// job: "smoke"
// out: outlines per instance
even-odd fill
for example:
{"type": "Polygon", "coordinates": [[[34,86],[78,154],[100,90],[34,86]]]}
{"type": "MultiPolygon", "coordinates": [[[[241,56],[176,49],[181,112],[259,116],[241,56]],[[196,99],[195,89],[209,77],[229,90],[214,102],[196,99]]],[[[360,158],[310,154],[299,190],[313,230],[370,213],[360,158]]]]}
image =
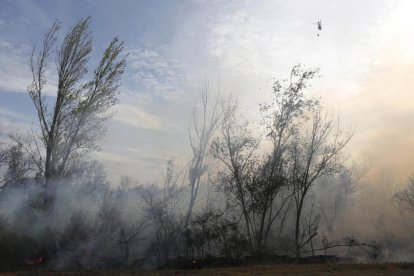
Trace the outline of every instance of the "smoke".
{"type": "MultiPolygon", "coordinates": [[[[128,189],[109,189],[107,183],[94,179],[83,179],[82,184],[74,179],[61,179],[51,184],[56,185],[56,192],[53,205],[47,206],[43,205],[44,191],[43,186],[33,181],[22,183],[17,187],[12,187],[2,191],[0,206],[0,215],[8,222],[2,225],[2,230],[13,234],[12,239],[29,239],[30,243],[22,246],[24,253],[11,262],[23,264],[22,258],[28,259],[41,257],[47,264],[47,268],[60,269],[75,269],[81,267],[101,267],[97,259],[110,258],[119,259],[117,265],[122,266],[122,247],[119,243],[121,239],[133,234],[138,237],[139,231],[144,229],[140,222],[143,218],[142,209],[139,205],[138,193],[133,193],[128,189]]],[[[16,242],[10,239],[9,243],[16,242]]],[[[140,240],[143,235],[139,235],[140,240]]]]}
{"type": "MultiPolygon", "coordinates": [[[[37,260],[41,258],[45,268],[63,270],[89,268],[154,268],[180,256],[204,256],[209,253],[232,255],[226,250],[220,250],[219,243],[234,247],[239,257],[248,251],[242,246],[246,240],[242,235],[245,227],[240,219],[240,214],[226,208],[225,196],[215,189],[214,177],[220,167],[212,160],[208,160],[208,165],[194,209],[194,223],[185,231],[182,227],[189,200],[186,169],[181,169],[173,183],[156,183],[152,185],[141,185],[130,178],[123,178],[118,186],[107,181],[105,171],[99,163],[84,163],[72,176],[53,181],[56,188],[53,206],[43,206],[44,187],[34,179],[22,182],[2,191],[0,195],[0,217],[6,221],[0,229],[10,243],[10,248],[19,246],[19,254],[9,258],[10,268],[20,267],[27,260],[37,260]],[[216,230],[210,225],[223,227],[223,236],[211,235],[211,240],[205,238],[216,230]]],[[[356,105],[350,110],[345,109],[345,116],[352,110],[356,118],[367,112],[366,120],[360,120],[349,148],[351,160],[359,160],[368,166],[342,167],[336,174],[324,177],[315,185],[305,203],[303,217],[309,224],[316,223],[317,231],[311,247],[318,249],[327,244],[344,244],[351,240],[381,247],[381,253],[371,252],[377,259],[391,261],[413,261],[413,240],[410,214],[402,214],[393,198],[395,191],[404,184],[411,173],[413,157],[409,150],[414,140],[414,131],[409,126],[412,113],[408,105],[409,97],[403,88],[414,85],[408,75],[400,77],[401,85],[390,85],[390,92],[382,88],[398,77],[396,73],[372,75],[365,90],[354,96],[356,105]],[[381,100],[370,96],[375,92],[381,100]],[[382,109],[376,108],[385,99],[382,109]]],[[[266,247],[271,253],[284,254],[293,254],[294,207],[286,210],[286,221],[276,220],[266,247]]],[[[334,254],[367,260],[367,254],[363,249],[354,247],[349,250],[334,249],[315,253],[334,254]]],[[[411,64],[400,67],[392,65],[396,70],[411,69],[411,64]]]]}

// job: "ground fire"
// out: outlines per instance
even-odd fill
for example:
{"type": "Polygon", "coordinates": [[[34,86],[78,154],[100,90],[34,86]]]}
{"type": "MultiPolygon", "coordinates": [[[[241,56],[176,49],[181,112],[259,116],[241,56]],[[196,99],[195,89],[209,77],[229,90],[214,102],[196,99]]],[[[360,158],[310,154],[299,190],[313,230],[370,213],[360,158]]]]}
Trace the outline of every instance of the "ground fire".
{"type": "Polygon", "coordinates": [[[39,258],[25,259],[23,263],[23,267],[29,267],[39,265],[43,262],[43,258],[41,257],[37,257],[39,258]]]}

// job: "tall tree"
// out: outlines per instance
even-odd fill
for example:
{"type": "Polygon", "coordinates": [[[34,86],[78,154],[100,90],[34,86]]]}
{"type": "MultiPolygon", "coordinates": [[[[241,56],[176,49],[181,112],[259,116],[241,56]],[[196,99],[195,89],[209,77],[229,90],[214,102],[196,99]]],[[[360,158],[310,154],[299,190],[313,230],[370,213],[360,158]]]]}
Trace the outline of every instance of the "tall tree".
{"type": "Polygon", "coordinates": [[[306,90],[309,86],[309,81],[317,76],[319,69],[303,69],[301,65],[295,65],[291,71],[290,80],[280,81],[275,81],[273,85],[274,100],[269,104],[262,104],[261,113],[268,130],[268,136],[272,142],[273,151],[269,158],[271,166],[270,176],[285,176],[279,178],[288,182],[292,192],[296,209],[295,228],[295,243],[296,255],[300,254],[299,250],[313,238],[315,233],[309,234],[309,229],[301,229],[301,216],[303,209],[304,201],[315,181],[324,175],[335,172],[337,158],[352,136],[342,137],[339,128],[335,125],[335,121],[322,114],[322,109],[318,100],[305,94],[306,90]],[[310,131],[306,132],[307,124],[310,120],[310,131]]]}
{"type": "Polygon", "coordinates": [[[30,67],[32,74],[32,83],[27,89],[37,111],[41,132],[41,139],[45,148],[42,163],[46,190],[49,191],[51,178],[67,175],[82,155],[89,151],[98,149],[97,140],[103,135],[104,129],[103,122],[111,116],[110,108],[118,101],[117,97],[120,78],[124,71],[126,62],[125,56],[121,56],[124,44],[115,37],[106,49],[98,65],[89,81],[84,81],[87,75],[87,66],[92,50],[92,37],[89,29],[90,17],[78,21],[67,33],[60,47],[56,50],[57,84],[55,101],[52,107],[49,106],[45,96],[45,86],[47,82],[46,70],[55,45],[57,40],[57,33],[60,28],[60,23],[56,21],[44,36],[40,51],[33,50],[30,60],[30,67]]]}
{"type": "Polygon", "coordinates": [[[237,104],[231,103],[224,108],[224,118],[221,127],[221,135],[212,144],[211,151],[214,157],[221,161],[225,168],[218,174],[218,188],[225,194],[228,206],[240,214],[245,226],[244,232],[245,232],[251,253],[259,255],[265,253],[267,241],[270,232],[275,222],[280,219],[280,227],[283,227],[285,207],[291,197],[282,191],[286,188],[286,182],[280,164],[273,162],[274,158],[272,153],[263,155],[259,154],[259,146],[262,141],[260,138],[254,136],[247,124],[241,124],[238,122],[239,114],[237,114],[237,104]]]}
{"type": "Polygon", "coordinates": [[[319,177],[333,171],[335,159],[351,137],[340,138],[339,132],[335,132],[333,121],[327,121],[321,116],[319,100],[306,96],[305,92],[310,80],[318,73],[317,69],[304,69],[299,65],[295,65],[292,70],[289,79],[284,81],[277,80],[273,84],[274,99],[270,104],[261,104],[260,111],[266,128],[267,140],[253,136],[251,132],[246,125],[241,125],[237,122],[236,105],[229,105],[225,110],[220,139],[216,139],[212,145],[212,154],[227,167],[227,171],[222,171],[219,176],[219,186],[230,202],[240,210],[245,223],[247,237],[253,254],[262,254],[266,249],[266,242],[272,226],[279,219],[282,230],[287,213],[292,205],[296,206],[296,224],[295,241],[297,252],[303,245],[303,241],[299,239],[299,232],[304,200],[308,194],[310,188],[319,177]],[[305,129],[309,121],[313,122],[311,134],[307,136],[305,129]],[[264,154],[259,154],[258,148],[263,150],[264,154]],[[261,147],[262,142],[266,142],[266,147],[261,147]]]}
{"type": "Polygon", "coordinates": [[[224,169],[218,173],[218,189],[223,192],[226,197],[227,205],[233,209],[235,208],[240,212],[243,219],[245,228],[244,230],[252,253],[257,252],[257,247],[255,246],[254,213],[251,208],[253,199],[249,192],[258,162],[257,157],[255,153],[258,146],[258,141],[251,134],[246,124],[240,124],[237,119],[237,112],[238,104],[229,102],[223,109],[224,113],[223,121],[220,130],[220,136],[215,139],[211,146],[211,154],[224,165],[224,169]]]}
{"type": "Polygon", "coordinates": [[[320,108],[316,107],[312,111],[312,115],[310,130],[304,133],[298,133],[290,145],[289,150],[289,169],[291,188],[292,186],[295,205],[295,248],[297,256],[300,256],[300,250],[316,236],[316,229],[311,233],[303,227],[301,218],[305,201],[309,194],[313,185],[323,176],[337,173],[341,166],[340,158],[341,153],[352,137],[352,135],[343,135],[334,120],[328,116],[323,114],[320,108]]]}
{"type": "Polygon", "coordinates": [[[220,124],[221,115],[218,111],[218,98],[213,102],[211,108],[210,105],[210,93],[207,85],[201,89],[201,112],[195,105],[191,119],[191,126],[189,129],[189,135],[190,143],[193,155],[190,165],[188,176],[190,191],[190,199],[188,208],[184,223],[184,228],[187,228],[192,215],[193,210],[196,200],[201,182],[201,179],[206,170],[205,159],[208,147],[209,147],[211,139],[220,124]],[[209,108],[212,110],[209,112],[209,108]]]}

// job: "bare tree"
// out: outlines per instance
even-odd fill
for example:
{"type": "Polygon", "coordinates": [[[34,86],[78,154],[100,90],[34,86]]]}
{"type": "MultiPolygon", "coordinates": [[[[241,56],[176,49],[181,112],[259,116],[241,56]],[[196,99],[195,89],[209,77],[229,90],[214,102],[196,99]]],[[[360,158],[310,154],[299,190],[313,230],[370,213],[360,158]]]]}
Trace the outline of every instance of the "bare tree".
{"type": "Polygon", "coordinates": [[[279,219],[282,228],[292,202],[296,212],[295,223],[295,243],[297,254],[301,248],[316,236],[315,228],[318,224],[318,219],[314,215],[313,208],[310,216],[306,221],[306,227],[299,231],[302,224],[301,216],[305,199],[311,187],[319,177],[335,172],[337,158],[352,136],[342,137],[339,128],[335,128],[334,121],[322,115],[319,102],[316,98],[306,96],[304,92],[309,85],[309,81],[317,75],[318,69],[305,70],[299,65],[295,65],[291,72],[290,79],[282,81],[277,80],[273,84],[274,100],[269,104],[262,104],[260,108],[262,118],[267,130],[266,136],[271,146],[264,147],[265,155],[259,155],[258,151],[261,142],[266,140],[261,137],[254,137],[246,125],[240,125],[236,119],[236,105],[230,106],[225,110],[220,139],[216,139],[212,145],[212,154],[227,167],[227,172],[222,172],[219,176],[220,188],[231,202],[240,209],[245,222],[246,233],[253,254],[263,253],[269,233],[275,221],[279,219]],[[310,132],[303,131],[311,121],[311,128],[310,132]]]}
{"type": "Polygon", "coordinates": [[[98,221],[95,237],[95,248],[97,260],[101,265],[105,266],[111,263],[113,265],[128,268],[131,254],[136,247],[137,243],[143,239],[143,233],[148,224],[140,213],[139,205],[131,205],[130,202],[134,202],[138,194],[140,187],[134,187],[130,185],[131,179],[127,177],[122,179],[121,187],[115,190],[108,189],[102,197],[98,215],[98,221]]]}
{"type": "MultiPolygon", "coordinates": [[[[273,145],[273,151],[270,158],[273,170],[270,175],[281,175],[286,177],[286,181],[292,189],[296,209],[295,240],[296,252],[299,256],[299,249],[309,242],[315,234],[300,237],[300,232],[309,234],[314,227],[308,227],[308,231],[300,231],[300,218],[303,208],[304,200],[314,182],[322,176],[334,172],[336,158],[349,141],[352,136],[341,137],[339,128],[335,128],[334,121],[322,115],[319,101],[315,98],[306,96],[304,92],[309,85],[309,81],[316,77],[319,69],[310,69],[304,70],[299,64],[292,68],[289,80],[275,81],[273,87],[274,99],[272,103],[261,105],[261,114],[268,131],[268,136],[271,140],[273,145]],[[303,134],[306,124],[311,119],[311,131],[303,134]]],[[[309,218],[307,225],[314,225],[314,219],[309,218]]]]}
{"type": "Polygon", "coordinates": [[[266,249],[266,242],[273,225],[275,221],[279,218],[284,221],[284,207],[289,201],[290,196],[282,193],[286,183],[282,168],[278,163],[274,162],[274,154],[268,154],[262,157],[258,154],[258,150],[261,139],[253,136],[247,124],[240,124],[238,120],[237,107],[237,103],[230,103],[224,108],[224,117],[221,129],[221,137],[217,138],[212,144],[211,151],[214,157],[221,161],[225,169],[218,174],[218,188],[225,194],[228,206],[238,210],[244,222],[245,228],[245,232],[250,248],[251,254],[262,254],[266,249]]]}
{"type": "Polygon", "coordinates": [[[0,169],[6,162],[7,158],[7,154],[6,147],[3,142],[0,141],[0,169]]]}
{"type": "Polygon", "coordinates": [[[184,221],[180,214],[179,210],[181,206],[179,206],[183,195],[184,186],[180,183],[182,171],[176,173],[174,163],[170,160],[167,165],[167,172],[164,179],[164,185],[162,190],[155,186],[145,187],[141,193],[141,195],[145,205],[143,210],[146,212],[153,239],[151,243],[151,253],[154,253],[159,263],[165,263],[174,253],[178,254],[180,249],[178,245],[183,226],[184,221]]]}
{"type": "Polygon", "coordinates": [[[201,90],[201,112],[196,106],[194,107],[191,119],[191,126],[189,129],[189,137],[193,155],[190,165],[188,176],[190,191],[190,200],[184,224],[184,228],[187,228],[190,220],[197,197],[202,177],[207,169],[205,163],[206,153],[212,137],[219,126],[220,125],[221,115],[218,110],[218,98],[212,103],[212,107],[210,107],[210,93],[208,85],[205,85],[201,90]],[[209,107],[212,110],[209,112],[209,107]]]}
{"type": "Polygon", "coordinates": [[[237,103],[229,103],[224,108],[224,113],[223,122],[221,126],[221,137],[214,140],[211,146],[211,151],[213,156],[224,164],[226,171],[220,172],[218,176],[219,178],[219,184],[218,188],[225,194],[228,205],[232,207],[236,206],[240,209],[246,228],[245,228],[251,252],[255,251],[252,223],[250,217],[249,201],[247,187],[247,182],[251,177],[252,171],[252,167],[255,163],[253,160],[255,151],[257,148],[257,141],[251,135],[246,125],[240,125],[236,119],[237,103]]]}
{"type": "Polygon", "coordinates": [[[314,188],[315,193],[317,194],[318,208],[318,212],[320,212],[321,217],[321,221],[327,231],[327,235],[333,234],[335,230],[335,226],[342,227],[337,223],[341,223],[343,214],[346,209],[352,202],[353,196],[356,191],[358,183],[362,177],[362,171],[357,171],[356,166],[350,169],[342,165],[336,175],[331,175],[320,178],[314,188]]]}
{"type": "Polygon", "coordinates": [[[405,188],[402,189],[396,193],[395,193],[394,197],[397,201],[399,204],[401,208],[414,212],[414,177],[410,177],[408,183],[405,188]]]}
{"type": "MultiPolygon", "coordinates": [[[[0,142],[0,170],[4,171],[6,166],[7,166],[8,157],[8,153],[7,148],[4,144],[5,143],[0,142]]],[[[6,180],[6,179],[5,175],[2,175],[0,179],[0,183],[1,187],[4,187],[6,180]]]]}
{"type": "Polygon", "coordinates": [[[0,169],[2,165],[6,167],[4,175],[0,179],[0,190],[8,187],[12,187],[17,185],[22,184],[28,179],[28,174],[33,168],[33,164],[31,161],[31,159],[26,156],[23,151],[23,146],[21,143],[17,143],[17,145],[10,145],[1,149],[0,150],[0,169]]]}
{"type": "Polygon", "coordinates": [[[287,166],[289,157],[287,157],[288,153],[289,145],[295,138],[295,134],[297,134],[303,122],[307,120],[306,112],[312,109],[318,104],[318,100],[306,97],[304,91],[309,86],[308,82],[316,76],[318,69],[314,69],[304,70],[301,65],[297,65],[292,68],[289,80],[276,80],[273,84],[273,94],[274,98],[272,102],[268,104],[261,104],[260,111],[262,118],[267,130],[267,136],[270,140],[272,145],[272,151],[267,157],[270,169],[269,174],[269,179],[275,179],[287,182],[288,178],[287,166]]]}
{"type": "Polygon", "coordinates": [[[41,132],[41,139],[45,148],[45,153],[42,157],[43,172],[47,190],[52,178],[68,174],[70,169],[85,152],[98,149],[96,142],[102,136],[104,128],[102,123],[112,115],[110,108],[116,103],[120,78],[124,71],[126,59],[120,55],[123,50],[123,43],[115,37],[106,49],[101,60],[92,75],[92,79],[84,82],[87,72],[86,66],[92,51],[92,37],[89,29],[90,17],[80,20],[69,30],[56,54],[56,62],[58,79],[56,99],[52,109],[45,100],[46,71],[50,57],[57,39],[57,33],[60,28],[59,22],[55,22],[43,38],[42,46],[37,53],[33,50],[30,62],[30,67],[33,79],[28,91],[37,111],[41,132]]]}
{"type": "Polygon", "coordinates": [[[325,175],[337,173],[341,164],[340,159],[341,153],[352,137],[352,135],[342,135],[338,125],[335,120],[322,113],[321,108],[317,107],[312,111],[311,130],[304,134],[297,134],[294,140],[289,147],[290,167],[290,181],[292,186],[295,202],[295,244],[296,254],[300,257],[300,249],[314,238],[308,235],[301,235],[301,225],[302,227],[301,217],[305,201],[312,187],[318,179],[325,175]]]}
{"type": "Polygon", "coordinates": [[[125,269],[129,266],[130,252],[134,244],[143,239],[142,234],[146,226],[145,222],[138,221],[136,222],[132,222],[124,223],[120,227],[118,239],[118,243],[122,252],[122,265],[125,269]]]}

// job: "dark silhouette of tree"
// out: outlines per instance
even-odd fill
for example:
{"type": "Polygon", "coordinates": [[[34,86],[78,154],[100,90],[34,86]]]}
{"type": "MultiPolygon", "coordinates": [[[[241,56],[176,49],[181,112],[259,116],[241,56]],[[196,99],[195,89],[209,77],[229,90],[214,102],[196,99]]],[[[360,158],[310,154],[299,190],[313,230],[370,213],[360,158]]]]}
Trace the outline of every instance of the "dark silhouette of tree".
{"type": "Polygon", "coordinates": [[[169,258],[180,253],[180,246],[183,247],[181,236],[183,229],[184,219],[181,215],[180,208],[180,202],[182,201],[184,186],[180,183],[182,171],[176,172],[174,163],[170,160],[167,164],[167,168],[162,189],[155,186],[145,187],[141,192],[141,196],[144,203],[144,209],[151,233],[152,233],[150,253],[155,255],[158,262],[162,264],[167,262],[169,258]]]}
{"type": "Polygon", "coordinates": [[[281,163],[274,162],[275,156],[271,153],[261,157],[258,151],[261,139],[254,136],[246,123],[239,123],[238,119],[240,116],[237,112],[237,103],[229,103],[224,109],[224,118],[221,127],[221,136],[212,143],[211,150],[214,157],[221,161],[225,168],[218,174],[218,189],[225,194],[228,206],[232,209],[236,209],[244,220],[245,232],[251,253],[259,255],[265,253],[268,237],[274,223],[279,219],[281,220],[281,227],[283,227],[285,208],[291,196],[282,192],[287,183],[283,174],[281,163]]]}
{"type": "Polygon", "coordinates": [[[295,206],[295,240],[296,254],[300,257],[300,249],[312,240],[316,233],[317,228],[311,233],[302,228],[301,216],[303,211],[304,203],[316,181],[323,176],[338,173],[341,163],[340,159],[341,153],[350,140],[353,135],[342,135],[340,130],[334,119],[322,114],[321,109],[316,108],[312,111],[311,126],[311,130],[303,134],[298,134],[289,149],[290,165],[290,181],[293,190],[295,206]]]}
{"type": "Polygon", "coordinates": [[[24,153],[23,146],[20,142],[15,145],[10,145],[1,149],[0,150],[0,168],[3,166],[7,167],[4,174],[0,179],[0,190],[8,187],[16,187],[16,185],[24,184],[28,180],[28,176],[29,172],[33,169],[33,164],[30,159],[24,153]]]}
{"type": "Polygon", "coordinates": [[[312,97],[306,96],[305,92],[309,85],[309,81],[317,76],[319,69],[303,69],[301,65],[297,65],[292,68],[289,80],[275,81],[273,85],[274,100],[269,104],[262,104],[261,109],[262,118],[267,127],[268,135],[273,145],[273,151],[269,158],[272,177],[279,175],[279,179],[287,181],[293,195],[296,209],[295,230],[295,240],[296,254],[299,255],[299,249],[312,240],[316,233],[311,233],[310,229],[315,229],[316,221],[311,218],[307,218],[307,229],[300,230],[301,224],[301,216],[305,199],[315,181],[322,176],[335,172],[337,158],[342,150],[350,140],[351,136],[342,137],[339,128],[335,128],[335,121],[322,114],[322,109],[318,100],[312,97]],[[310,120],[310,131],[306,129],[310,120]]]}
{"type": "Polygon", "coordinates": [[[186,242],[191,252],[191,257],[197,259],[202,259],[209,256],[240,257],[245,251],[247,246],[247,242],[244,237],[240,232],[239,225],[234,219],[228,219],[225,215],[225,211],[221,211],[207,208],[199,213],[195,214],[186,230],[185,235],[186,242]]]}
{"type": "Polygon", "coordinates": [[[301,220],[301,216],[304,206],[304,202],[313,184],[322,176],[335,173],[339,160],[340,153],[350,140],[351,136],[343,136],[333,120],[323,114],[319,101],[315,98],[306,96],[305,92],[309,82],[318,73],[317,69],[304,70],[300,65],[295,65],[292,70],[289,80],[275,81],[273,85],[274,100],[270,103],[261,105],[260,110],[266,129],[266,137],[258,137],[254,135],[247,125],[238,123],[237,104],[230,104],[224,108],[224,118],[221,127],[221,137],[213,142],[211,149],[213,156],[222,162],[226,169],[219,173],[219,189],[226,195],[227,203],[239,209],[244,220],[246,233],[253,255],[265,253],[268,236],[275,222],[279,220],[281,229],[284,225],[290,207],[295,206],[295,247],[298,255],[301,248],[315,237],[318,221],[312,210],[310,217],[305,220],[301,220]],[[263,142],[267,143],[267,147],[260,147],[263,142]]]}
{"type": "MultiPolygon", "coordinates": [[[[0,169],[4,171],[4,168],[7,167],[8,159],[8,150],[5,144],[1,142],[0,143],[0,169]]],[[[7,179],[5,174],[3,175],[2,175],[0,179],[0,183],[1,187],[4,187],[6,183],[7,179]]]]}
{"type": "Polygon", "coordinates": [[[401,208],[414,212],[414,177],[410,177],[407,186],[395,193],[394,197],[397,201],[399,204],[401,208]]]}

